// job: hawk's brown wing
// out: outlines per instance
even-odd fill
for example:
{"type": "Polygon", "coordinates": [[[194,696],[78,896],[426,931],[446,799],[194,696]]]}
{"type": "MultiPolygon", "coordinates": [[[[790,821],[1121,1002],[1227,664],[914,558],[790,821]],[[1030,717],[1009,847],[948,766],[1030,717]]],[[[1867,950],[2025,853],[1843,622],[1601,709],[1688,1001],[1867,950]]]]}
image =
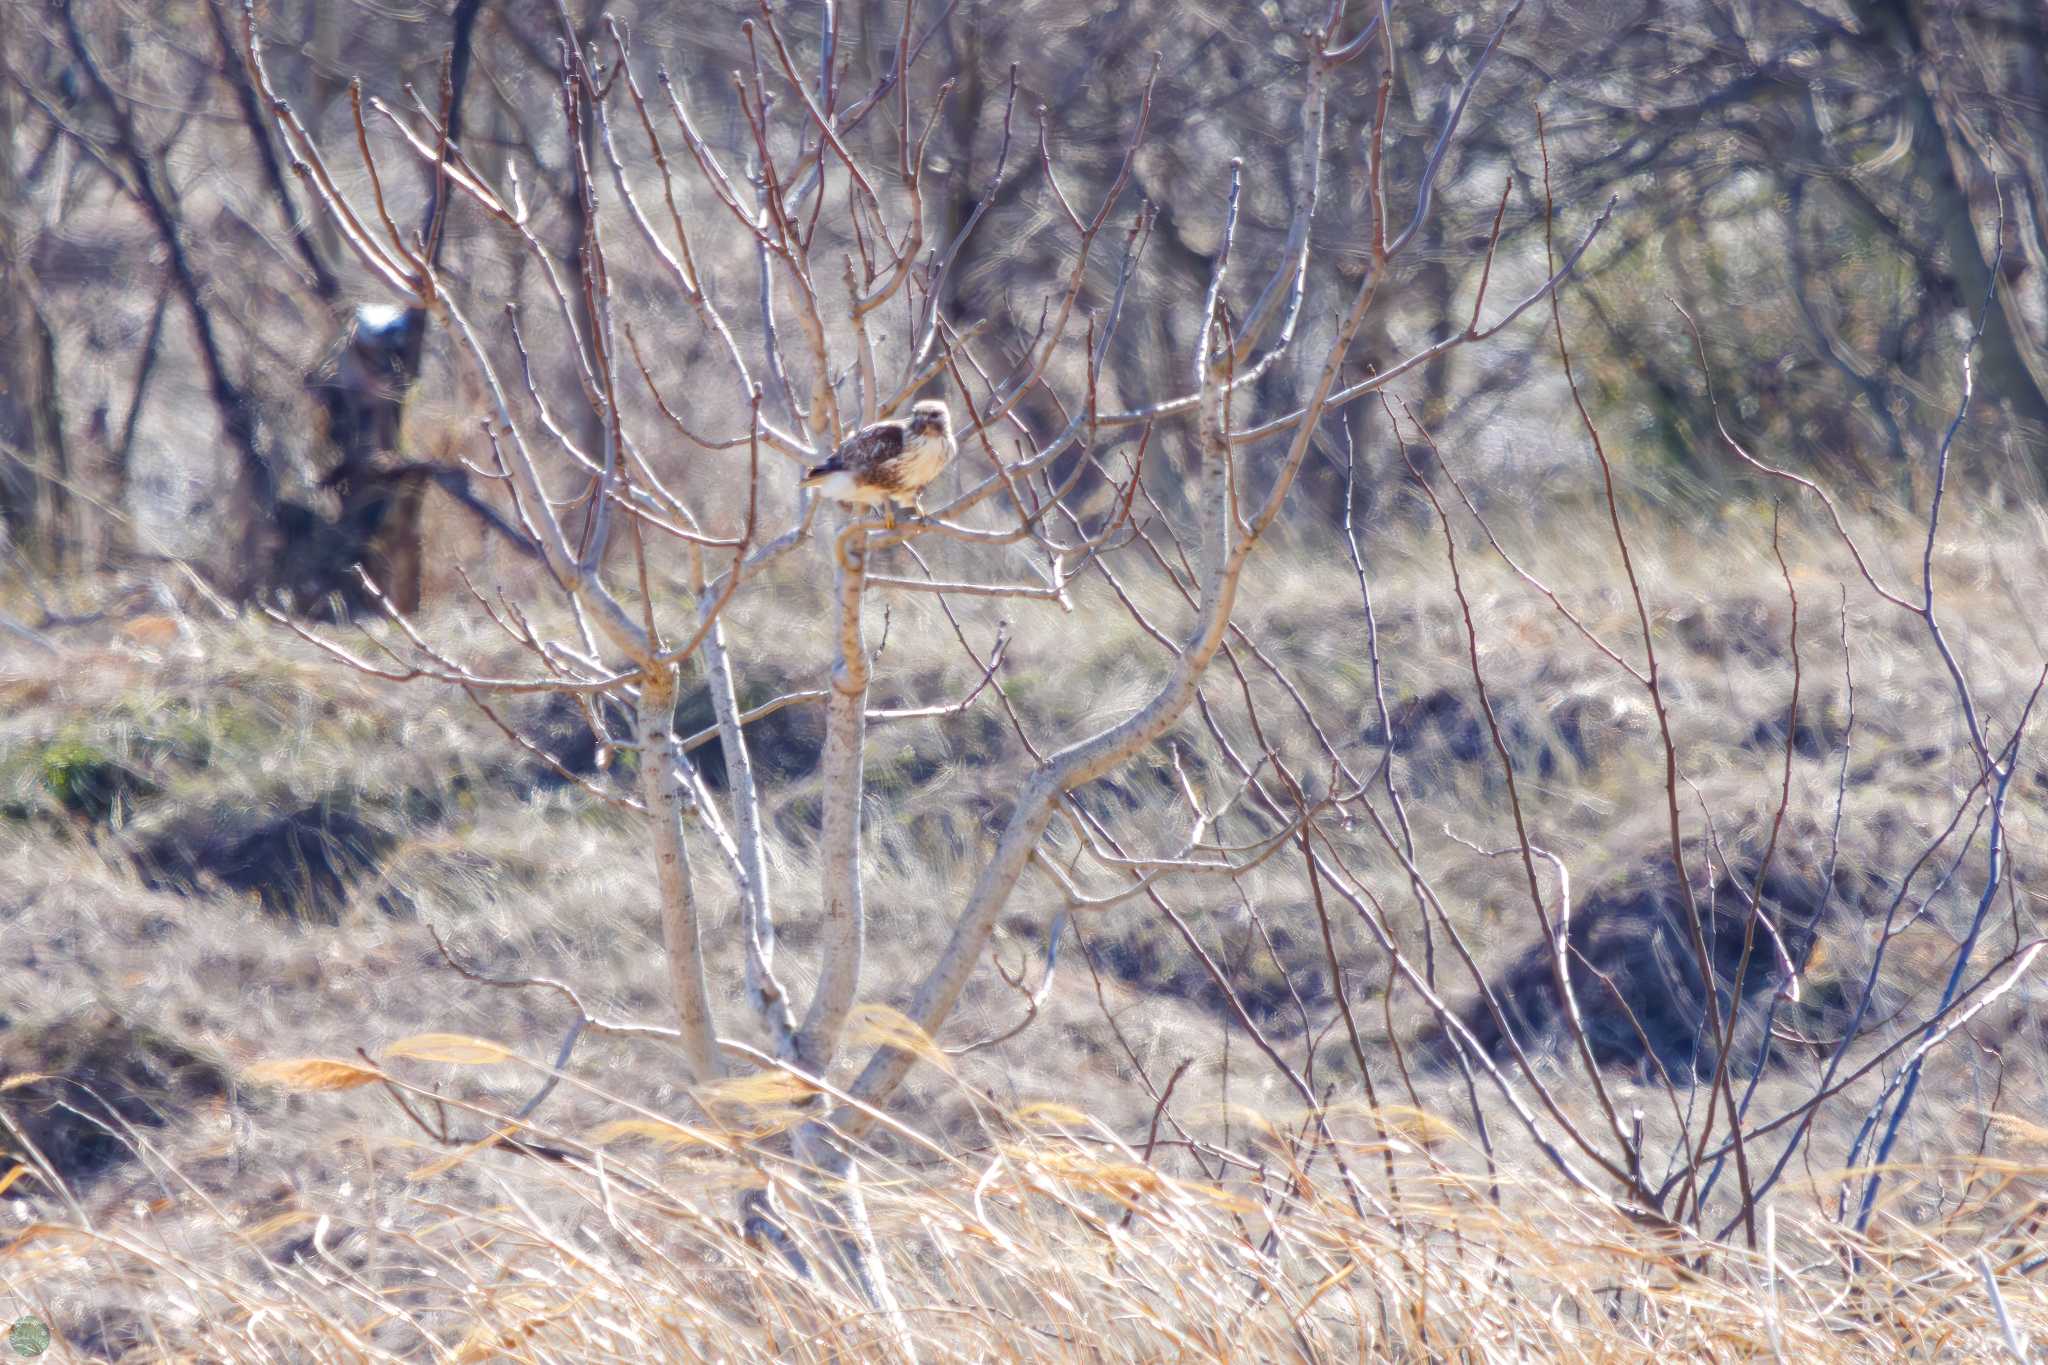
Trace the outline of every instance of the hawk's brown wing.
{"type": "Polygon", "coordinates": [[[903,453],[906,435],[901,423],[885,422],[867,427],[845,441],[828,461],[809,470],[805,479],[810,480],[838,472],[850,473],[860,484],[889,488],[896,482],[892,475],[893,463],[903,453]]]}
{"type": "Polygon", "coordinates": [[[903,453],[906,432],[900,423],[877,423],[863,430],[842,447],[840,456],[846,468],[865,484],[888,484],[890,466],[903,453]]]}

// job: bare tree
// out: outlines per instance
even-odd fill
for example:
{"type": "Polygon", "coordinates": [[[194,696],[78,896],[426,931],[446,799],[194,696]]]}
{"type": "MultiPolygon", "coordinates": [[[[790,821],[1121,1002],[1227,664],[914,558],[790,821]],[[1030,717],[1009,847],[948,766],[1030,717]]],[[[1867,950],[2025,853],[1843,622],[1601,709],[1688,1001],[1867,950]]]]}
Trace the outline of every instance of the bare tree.
{"type": "MultiPolygon", "coordinates": [[[[1443,115],[1435,155],[1404,188],[1389,182],[1380,135],[1366,141],[1374,203],[1369,262],[1303,392],[1268,408],[1255,384],[1299,343],[1332,86],[1364,78],[1383,118],[1399,72],[1384,18],[1348,19],[1340,2],[1304,35],[1288,237],[1276,260],[1240,261],[1233,253],[1243,170],[1233,162],[1217,251],[1180,382],[1136,406],[1104,403],[1098,378],[1155,223],[1151,207],[1126,196],[1147,133],[1156,72],[1128,94],[1122,166],[1092,202],[1062,180],[1047,137],[1037,158],[1000,156],[981,201],[1022,175],[1042,177],[1069,265],[1051,284],[1036,331],[1002,339],[946,311],[946,271],[976,223],[973,210],[945,242],[928,225],[927,137],[951,91],[920,74],[929,38],[906,5],[876,84],[852,91],[830,33],[807,55],[772,9],[743,26],[754,64],[726,92],[748,135],[740,156],[722,154],[703,133],[697,99],[660,72],[653,88],[618,25],[592,46],[562,11],[562,110],[581,212],[580,271],[563,275],[515,187],[491,184],[428,107],[371,106],[382,131],[521,246],[554,292],[548,330],[577,365],[568,398],[545,391],[525,323],[451,281],[419,238],[395,229],[372,161],[372,200],[344,194],[336,164],[272,90],[252,24],[243,19],[251,60],[299,176],[369,276],[437,322],[490,397],[484,425],[513,516],[546,556],[539,600],[490,610],[534,660],[531,677],[487,677],[397,612],[387,663],[320,642],[333,657],[388,679],[440,681],[487,705],[499,695],[559,691],[587,709],[606,747],[636,755],[640,787],[627,802],[647,820],[682,1056],[699,1088],[768,1059],[818,1087],[813,1115],[793,1139],[835,1230],[828,1256],[873,1303],[888,1302],[868,1246],[853,1147],[884,1112],[927,1038],[938,1037],[1020,883],[1036,864],[1075,908],[1099,908],[1153,892],[1162,877],[1236,875],[1299,838],[1343,791],[1314,794],[1254,848],[1217,844],[1204,800],[1186,789],[1191,831],[1181,848],[1136,855],[1075,796],[1157,745],[1180,723],[1233,630],[1245,564],[1278,520],[1329,411],[1511,325],[1567,276],[1601,221],[1528,296],[1489,310],[1484,272],[1466,324],[1374,378],[1346,380],[1346,361],[1396,265],[1429,218],[1436,175],[1513,10],[1480,49],[1443,115]],[[864,754],[871,723],[956,714],[975,699],[889,712],[872,704],[871,601],[909,593],[1062,603],[1083,574],[1114,585],[1117,559],[1158,549],[1132,512],[1149,452],[1197,481],[1184,542],[1186,621],[1144,625],[1173,649],[1146,702],[1105,729],[1025,740],[1033,755],[999,835],[952,915],[951,941],[919,982],[872,982],[865,974],[864,754]],[[783,704],[824,705],[817,982],[808,1000],[793,999],[778,973],[760,781],[748,752],[748,721],[783,704]],[[963,409],[960,490],[926,515],[891,530],[869,517],[844,518],[792,488],[793,473],[934,385],[963,409]],[[836,652],[824,687],[742,712],[728,610],[809,541],[831,553],[836,652]],[[716,347],[725,403],[663,384],[612,270],[632,252],[647,252],[716,347]],[[725,863],[742,896],[747,997],[766,1052],[733,1043],[705,985],[704,858],[725,863]],[[907,995],[908,1034],[875,1050],[843,1090],[826,1084],[861,994],[907,995]],[[708,691],[730,780],[723,803],[702,784],[673,721],[686,674],[708,691]],[[677,440],[746,461],[743,495],[714,513],[659,453],[677,440]],[[1086,892],[1047,850],[1055,821],[1104,872],[1136,879],[1118,891],[1086,892]],[[939,577],[928,555],[982,563],[997,549],[1021,552],[1036,573],[1005,581],[939,577]],[[679,555],[690,602],[669,608],[648,593],[661,551],[679,555]],[[744,291],[710,272],[736,245],[756,277],[744,291]],[[1254,488],[1242,451],[1269,444],[1277,452],[1254,488]],[[1084,507],[1072,498],[1084,471],[1114,491],[1084,507]],[[548,596],[567,609],[568,635],[539,628],[548,596]],[[1023,417],[1032,394],[1062,417],[1048,430],[1023,417]],[[634,717],[630,735],[604,727],[606,698],[634,717]]],[[[764,1200],[749,1211],[768,1236],[788,1238],[764,1200]]],[[[960,636],[987,684],[1000,660],[960,636]]]]}

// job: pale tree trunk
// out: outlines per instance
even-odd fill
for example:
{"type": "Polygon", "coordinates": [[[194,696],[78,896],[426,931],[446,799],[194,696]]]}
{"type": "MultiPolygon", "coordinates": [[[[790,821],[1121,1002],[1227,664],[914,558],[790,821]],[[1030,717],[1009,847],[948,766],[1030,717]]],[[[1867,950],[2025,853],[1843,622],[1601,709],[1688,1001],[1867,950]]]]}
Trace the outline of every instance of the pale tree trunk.
{"type": "Polygon", "coordinates": [[[821,773],[824,796],[820,838],[822,910],[821,976],[796,1041],[795,1055],[799,1065],[821,1072],[836,1054],[839,1039],[860,982],[865,940],[861,845],[861,806],[864,793],[864,746],[869,672],[861,621],[866,572],[867,531],[854,526],[838,538],[834,590],[839,619],[838,652],[832,669],[821,773]]]}
{"type": "MultiPolygon", "coordinates": [[[[838,650],[831,672],[821,776],[824,794],[820,839],[822,914],[819,980],[792,1050],[799,1066],[821,1076],[835,1055],[862,979],[866,929],[863,887],[862,822],[866,712],[870,675],[862,626],[869,533],[855,525],[836,540],[834,595],[839,617],[838,650]]],[[[796,1134],[796,1156],[815,1181],[814,1208],[829,1241],[836,1267],[867,1304],[892,1315],[897,1308],[875,1244],[856,1165],[842,1138],[827,1121],[804,1123],[796,1134]]]]}
{"type": "MultiPolygon", "coordinates": [[[[794,1063],[797,1030],[787,993],[774,971],[776,933],[757,780],[742,721],[724,623],[716,616],[716,600],[706,598],[700,555],[692,560],[693,583],[705,610],[712,613],[703,642],[705,683],[716,717],[733,813],[735,874],[740,897],[746,953],[745,983],[749,1004],[767,1034],[773,1056],[794,1063]]],[[[750,1242],[774,1248],[799,1276],[809,1278],[813,1271],[766,1188],[749,1188],[739,1198],[742,1230],[750,1242]]]]}
{"type": "MultiPolygon", "coordinates": [[[[879,1312],[893,1317],[900,1312],[885,1272],[861,1191],[859,1170],[840,1135],[827,1123],[814,1121],[803,1124],[796,1132],[795,1154],[811,1178],[813,1210],[828,1239],[835,1269],[864,1302],[879,1312]]],[[[909,1350],[908,1336],[898,1336],[898,1347],[909,1350]]]]}
{"type": "Polygon", "coordinates": [[[683,820],[687,800],[681,766],[686,761],[673,730],[677,697],[675,669],[671,666],[652,669],[643,678],[637,721],[642,799],[649,810],[659,891],[663,942],[682,1031],[682,1048],[695,1084],[708,1084],[724,1075],[704,969],[699,917],[683,820]]]}
{"type": "MultiPolygon", "coordinates": [[[[705,680],[718,726],[732,807],[744,931],[747,939],[746,987],[752,1008],[768,1033],[771,1047],[776,1056],[795,1061],[796,1028],[787,994],[774,971],[776,936],[757,781],[743,726],[723,624],[714,615],[704,640],[705,680]]],[[[700,580],[697,587],[701,599],[704,589],[700,580]]]]}

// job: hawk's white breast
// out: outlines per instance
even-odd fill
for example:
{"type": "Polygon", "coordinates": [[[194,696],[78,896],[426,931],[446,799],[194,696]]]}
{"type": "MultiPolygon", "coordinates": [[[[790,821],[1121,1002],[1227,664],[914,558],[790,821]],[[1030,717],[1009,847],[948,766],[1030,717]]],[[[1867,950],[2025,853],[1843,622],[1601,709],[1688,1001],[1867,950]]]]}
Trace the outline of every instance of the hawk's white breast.
{"type": "Polygon", "coordinates": [[[951,443],[942,436],[927,434],[907,442],[903,452],[893,463],[896,479],[905,493],[914,493],[935,480],[944,469],[952,454],[951,443]]]}

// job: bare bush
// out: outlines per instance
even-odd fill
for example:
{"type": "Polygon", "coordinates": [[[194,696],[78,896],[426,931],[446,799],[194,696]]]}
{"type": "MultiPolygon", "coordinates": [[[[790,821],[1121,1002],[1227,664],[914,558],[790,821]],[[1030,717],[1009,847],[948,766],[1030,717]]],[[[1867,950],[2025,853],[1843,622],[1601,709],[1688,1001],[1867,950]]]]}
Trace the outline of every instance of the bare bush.
{"type": "MultiPolygon", "coordinates": [[[[1535,291],[1489,317],[1484,272],[1466,325],[1378,377],[1344,383],[1345,358],[1384,283],[1428,216],[1442,155],[1513,11],[1481,50],[1429,163],[1404,194],[1385,182],[1382,139],[1368,142],[1376,206],[1371,261],[1306,395],[1268,415],[1256,411],[1251,386],[1296,343],[1319,186],[1329,85],[1357,68],[1375,69],[1384,110],[1397,72],[1383,19],[1347,27],[1339,5],[1305,43],[1292,226],[1281,258],[1262,267],[1232,260],[1241,171],[1233,164],[1218,251],[1183,390],[1130,409],[1105,408],[1096,381],[1153,219],[1123,199],[1150,113],[1151,84],[1133,94],[1123,167],[1096,201],[1077,203],[1061,183],[1050,143],[997,168],[984,200],[1017,174],[1043,175],[1072,266],[1047,294],[1036,333],[1003,338],[944,314],[945,277],[974,220],[945,242],[926,239],[926,138],[950,90],[918,96],[921,37],[906,6],[891,65],[872,90],[845,92],[832,46],[804,58],[770,9],[745,25],[754,70],[734,74],[730,96],[753,137],[742,165],[718,154],[699,132],[695,100],[662,73],[653,98],[618,25],[589,46],[563,11],[561,109],[581,212],[576,274],[563,277],[533,231],[514,182],[491,184],[447,132],[448,109],[370,107],[364,115],[524,247],[555,293],[549,331],[575,360],[569,394],[546,392],[531,330],[514,312],[499,324],[436,267],[432,239],[397,229],[367,129],[360,144],[372,197],[343,194],[333,165],[265,77],[253,23],[243,20],[249,58],[299,174],[367,273],[445,327],[491,399],[483,430],[520,527],[546,555],[539,593],[569,610],[570,634],[547,633],[541,602],[477,599],[532,658],[531,677],[486,677],[395,609],[389,666],[324,645],[335,658],[393,680],[427,679],[459,687],[481,706],[510,693],[561,692],[584,706],[607,751],[633,754],[640,780],[630,804],[648,819],[683,1057],[700,1088],[768,1060],[822,1087],[815,1114],[794,1133],[795,1156],[837,1190],[844,1221],[835,1256],[872,1302],[883,1303],[848,1145],[867,1133],[929,1039],[938,1036],[1018,885],[1036,865],[1077,911],[1147,896],[1167,876],[1238,877],[1298,841],[1307,857],[1314,820],[1361,791],[1354,778],[1309,794],[1271,753],[1261,761],[1298,809],[1250,846],[1217,842],[1215,797],[1184,784],[1189,831],[1177,848],[1130,852],[1136,836],[1107,826],[1075,796],[1170,736],[1231,633],[1245,562],[1276,522],[1331,405],[1357,400],[1440,354],[1493,337],[1556,288],[1585,242],[1535,291]],[[1156,622],[1123,599],[1147,634],[1178,640],[1148,699],[1113,725],[1075,736],[1031,737],[1014,804],[956,909],[950,942],[918,983],[881,983],[885,995],[907,989],[906,1042],[880,1046],[843,1091],[825,1086],[865,981],[864,758],[872,707],[868,599],[910,592],[1058,603],[1083,574],[1116,584],[1118,561],[1160,553],[1164,540],[1181,562],[1189,620],[1156,622]],[[817,826],[822,921],[815,989],[796,1000],[777,974],[766,830],[734,682],[746,645],[728,637],[727,609],[812,539],[830,548],[836,655],[822,699],[824,803],[817,826]],[[963,408],[960,491],[906,526],[837,517],[783,475],[817,461],[930,385],[963,408]],[[721,404],[661,383],[611,271],[628,252],[650,252],[667,274],[666,302],[685,306],[724,349],[715,383],[739,398],[721,404]],[[706,982],[701,859],[724,862],[742,899],[748,997],[765,1054],[726,1042],[706,982]],[[701,784],[673,724],[686,671],[710,692],[729,780],[724,804],[701,784]],[[1199,483],[1186,530],[1133,518],[1143,463],[1157,439],[1199,483]],[[683,492],[670,451],[679,441],[725,455],[737,492],[683,492]],[[926,555],[980,565],[1008,546],[1027,577],[978,582],[941,576],[926,555]],[[714,288],[711,261],[754,257],[758,281],[735,300],[714,288]],[[653,593],[663,554],[681,555],[690,601],[679,611],[653,593]],[[1249,487],[1240,449],[1264,441],[1284,448],[1260,490],[1249,487]],[[1036,431],[1019,404],[1042,389],[1065,421],[1036,431]],[[1129,886],[1090,892],[1077,880],[1076,857],[1129,886]],[[631,735],[611,734],[599,711],[614,699],[633,717],[631,735]],[[1109,495],[1080,506],[1071,497],[1085,472],[1108,483],[1109,495]],[[659,417],[633,402],[642,383],[659,417]]],[[[1002,653],[959,640],[992,682],[1002,653]]],[[[963,711],[973,696],[922,709],[934,719],[963,711]]],[[[765,1202],[751,1211],[780,1238],[765,1202]]]]}

